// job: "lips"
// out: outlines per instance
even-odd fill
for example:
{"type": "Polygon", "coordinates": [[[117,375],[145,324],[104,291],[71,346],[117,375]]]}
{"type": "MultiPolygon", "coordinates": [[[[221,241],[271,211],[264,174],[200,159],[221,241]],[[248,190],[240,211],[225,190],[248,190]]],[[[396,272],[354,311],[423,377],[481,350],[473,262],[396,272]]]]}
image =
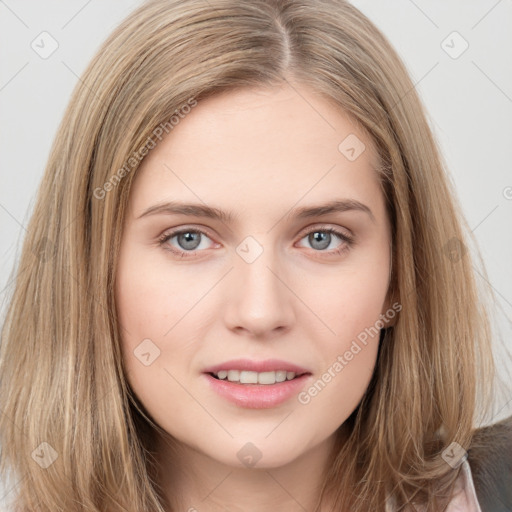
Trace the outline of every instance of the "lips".
{"type": "Polygon", "coordinates": [[[297,397],[300,392],[310,383],[313,378],[312,374],[304,374],[291,380],[268,385],[252,384],[242,384],[238,382],[231,382],[214,378],[209,372],[202,375],[206,384],[223,399],[233,404],[238,407],[250,409],[267,409],[277,407],[290,401],[293,397],[297,397]]]}
{"type": "Polygon", "coordinates": [[[276,359],[257,361],[246,359],[235,359],[205,368],[203,374],[205,381],[210,388],[223,398],[239,407],[253,409],[266,409],[276,407],[287,402],[301,391],[313,377],[309,370],[293,363],[276,359]],[[219,372],[225,379],[218,379],[219,372]],[[235,381],[231,381],[226,376],[230,377],[235,381]],[[281,380],[285,374],[285,380],[281,380]]]}
{"type": "Polygon", "coordinates": [[[259,361],[244,359],[234,359],[219,364],[208,367],[203,370],[204,373],[212,374],[216,374],[220,371],[227,371],[231,370],[248,371],[256,372],[260,373],[265,372],[280,371],[293,372],[297,376],[311,373],[309,370],[300,366],[283,360],[275,359],[270,359],[259,361]]]}

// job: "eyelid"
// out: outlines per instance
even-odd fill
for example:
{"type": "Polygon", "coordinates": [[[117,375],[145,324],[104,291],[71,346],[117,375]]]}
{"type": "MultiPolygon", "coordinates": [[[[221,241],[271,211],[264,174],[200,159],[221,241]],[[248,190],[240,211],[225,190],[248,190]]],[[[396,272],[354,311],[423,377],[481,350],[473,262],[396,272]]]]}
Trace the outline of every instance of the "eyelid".
{"type": "MultiPolygon", "coordinates": [[[[352,238],[353,234],[347,228],[339,226],[333,227],[332,225],[323,223],[312,224],[302,229],[296,236],[300,236],[303,237],[315,231],[328,230],[341,231],[341,234],[347,238],[352,238]]],[[[199,232],[207,236],[211,239],[214,238],[206,227],[201,226],[197,227],[192,225],[188,226],[169,229],[163,232],[158,238],[159,239],[172,235],[180,234],[187,231],[195,232],[199,232]]]]}
{"type": "MultiPolygon", "coordinates": [[[[335,249],[328,251],[319,251],[311,250],[316,253],[334,256],[344,251],[349,249],[354,242],[354,238],[353,234],[347,234],[342,230],[350,231],[346,228],[338,226],[334,227],[327,224],[312,224],[299,232],[298,236],[300,241],[307,236],[312,233],[319,231],[327,232],[336,235],[341,241],[341,248],[335,249]]],[[[163,246],[171,239],[178,235],[189,232],[198,233],[205,236],[218,245],[210,234],[208,229],[204,227],[185,226],[178,228],[174,228],[166,231],[158,237],[159,244],[163,246]]],[[[205,250],[198,250],[184,251],[177,248],[172,248],[166,247],[165,249],[184,258],[195,258],[198,253],[205,252],[205,250]]]]}
{"type": "Polygon", "coordinates": [[[334,227],[330,225],[314,225],[307,228],[305,232],[301,232],[299,236],[299,241],[300,241],[312,233],[319,232],[326,232],[332,234],[340,239],[341,243],[337,248],[329,250],[321,250],[309,249],[317,258],[319,256],[325,258],[340,256],[352,249],[353,245],[355,245],[355,238],[352,233],[348,234],[342,231],[344,229],[338,226],[334,227]]]}
{"type": "MultiPolygon", "coordinates": [[[[208,229],[204,227],[184,226],[184,227],[168,229],[158,236],[158,241],[161,245],[165,243],[176,236],[187,232],[198,233],[205,236],[211,240],[214,244],[219,245],[218,242],[215,242],[214,237],[210,233],[208,229]]],[[[196,252],[201,252],[205,251],[192,250],[194,251],[182,251],[192,254],[196,252]]],[[[179,249],[168,249],[172,252],[179,252],[179,249]]]]}
{"type": "Polygon", "coordinates": [[[303,229],[297,236],[301,236],[301,238],[313,232],[318,231],[330,231],[338,234],[348,239],[353,239],[353,235],[349,229],[339,226],[334,226],[330,224],[325,224],[319,223],[321,224],[313,224],[303,229]]]}

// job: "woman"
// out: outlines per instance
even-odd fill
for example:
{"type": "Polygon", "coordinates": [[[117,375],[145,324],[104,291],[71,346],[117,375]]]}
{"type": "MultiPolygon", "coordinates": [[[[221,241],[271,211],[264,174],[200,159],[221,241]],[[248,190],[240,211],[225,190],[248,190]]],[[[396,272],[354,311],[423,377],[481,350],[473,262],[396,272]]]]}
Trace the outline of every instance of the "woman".
{"type": "Polygon", "coordinates": [[[27,235],[15,289],[2,336],[0,443],[4,470],[10,465],[24,480],[17,486],[16,510],[116,511],[233,510],[397,510],[404,506],[429,511],[480,508],[469,461],[476,426],[491,412],[482,408],[492,397],[493,367],[488,319],[476,289],[462,221],[419,99],[401,61],[382,34],[357,9],[342,1],[152,1],[145,3],[113,32],[82,77],[58,132],[27,235]]]}

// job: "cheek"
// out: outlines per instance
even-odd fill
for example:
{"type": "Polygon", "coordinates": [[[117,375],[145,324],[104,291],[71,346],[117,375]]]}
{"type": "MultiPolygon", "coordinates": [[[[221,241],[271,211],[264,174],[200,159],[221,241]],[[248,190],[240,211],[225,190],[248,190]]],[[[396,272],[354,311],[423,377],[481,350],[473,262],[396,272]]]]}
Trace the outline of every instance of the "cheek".
{"type": "Polygon", "coordinates": [[[198,282],[194,280],[194,276],[189,275],[178,268],[170,272],[170,265],[162,258],[150,258],[135,251],[127,251],[120,259],[117,273],[116,294],[117,313],[121,326],[133,341],[148,338],[162,339],[165,335],[180,319],[184,317],[198,299],[198,282]]]}
{"type": "MultiPolygon", "coordinates": [[[[325,344],[324,349],[331,357],[333,349],[342,350],[346,344],[369,328],[376,325],[381,328],[382,324],[377,322],[385,311],[385,306],[389,283],[389,258],[384,245],[381,250],[349,260],[338,268],[324,270],[321,275],[307,271],[298,284],[307,304],[311,305],[311,309],[317,318],[314,323],[315,328],[320,327],[322,332],[327,332],[322,338],[325,344]]],[[[310,335],[312,340],[318,337],[312,331],[310,335]]]]}
{"type": "MultiPolygon", "coordinates": [[[[121,252],[117,271],[116,288],[116,308],[119,321],[123,360],[128,373],[127,377],[134,391],[144,396],[148,393],[156,395],[162,384],[171,378],[162,371],[168,366],[169,351],[166,345],[172,339],[174,344],[173,350],[174,360],[186,353],[187,337],[177,335],[181,326],[185,325],[187,312],[191,307],[186,295],[192,295],[179,273],[175,271],[172,276],[162,264],[138,253],[136,249],[121,252]]],[[[146,396],[142,403],[147,402],[146,396]]]]}
{"type": "MultiPolygon", "coordinates": [[[[333,431],[347,419],[361,401],[367,389],[374,371],[379,347],[380,320],[386,289],[385,284],[373,281],[368,277],[369,283],[364,283],[357,279],[349,279],[345,275],[343,292],[330,288],[331,300],[324,299],[324,309],[328,324],[335,334],[327,331],[321,336],[315,335],[317,353],[322,363],[310,386],[306,387],[298,396],[299,403],[303,405],[310,416],[316,418],[323,417],[325,424],[319,431],[319,436],[324,430],[333,431]]],[[[315,336],[312,330],[308,336],[315,336]]]]}
{"type": "Polygon", "coordinates": [[[325,279],[311,278],[302,281],[303,294],[307,294],[306,290],[318,290],[314,294],[310,292],[306,301],[315,305],[314,313],[322,322],[316,320],[310,323],[308,338],[316,340],[316,349],[322,361],[322,365],[311,387],[307,388],[299,398],[300,402],[319,411],[331,410],[333,425],[338,421],[342,422],[355,408],[366,391],[375,367],[379,344],[380,333],[389,278],[389,263],[384,246],[383,251],[357,261],[329,274],[325,279]],[[319,327],[323,333],[319,337],[319,327]]]}
{"type": "Polygon", "coordinates": [[[116,291],[116,307],[119,320],[122,345],[122,355],[128,383],[150,415],[157,423],[161,424],[162,411],[173,411],[173,414],[186,414],[194,405],[187,401],[187,395],[178,383],[183,381],[183,375],[175,369],[185,372],[189,365],[190,339],[195,335],[190,330],[189,316],[194,313],[192,309],[198,298],[197,283],[189,282],[190,276],[185,277],[179,269],[169,272],[169,266],[142,255],[134,249],[121,253],[117,270],[116,291]]]}

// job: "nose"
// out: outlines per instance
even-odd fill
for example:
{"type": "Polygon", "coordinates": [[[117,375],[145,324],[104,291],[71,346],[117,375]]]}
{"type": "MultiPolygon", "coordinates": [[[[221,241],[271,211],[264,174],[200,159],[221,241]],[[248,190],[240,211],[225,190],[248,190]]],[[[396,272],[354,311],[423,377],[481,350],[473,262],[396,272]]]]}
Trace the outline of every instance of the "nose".
{"type": "Polygon", "coordinates": [[[282,334],[291,328],[295,319],[293,304],[294,293],[286,281],[282,265],[277,260],[272,250],[265,248],[259,257],[250,263],[235,254],[234,267],[228,285],[225,315],[225,322],[228,328],[240,334],[245,333],[257,338],[270,337],[278,333],[282,334]]]}

